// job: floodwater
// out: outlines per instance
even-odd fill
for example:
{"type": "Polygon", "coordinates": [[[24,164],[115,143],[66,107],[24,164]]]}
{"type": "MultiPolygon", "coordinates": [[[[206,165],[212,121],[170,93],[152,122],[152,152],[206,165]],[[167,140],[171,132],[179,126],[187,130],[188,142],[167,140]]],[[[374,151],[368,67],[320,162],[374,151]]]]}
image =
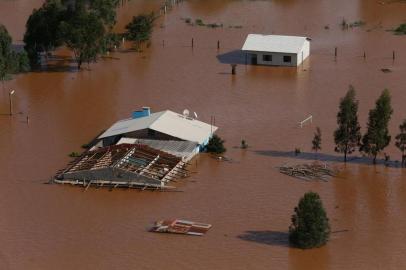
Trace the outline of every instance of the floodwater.
{"type": "MultiPolygon", "coordinates": [[[[150,48],[141,53],[119,51],[80,72],[64,67],[65,62],[47,70],[20,75],[7,82],[0,95],[0,240],[0,269],[297,269],[402,269],[406,267],[406,182],[406,171],[395,166],[371,165],[363,159],[356,159],[345,166],[334,152],[332,135],[336,126],[335,119],[339,100],[351,84],[355,86],[360,103],[360,119],[364,131],[368,111],[384,88],[389,88],[393,97],[394,114],[389,129],[395,135],[399,124],[406,116],[406,37],[394,35],[387,31],[406,20],[406,4],[361,0],[344,1],[322,0],[305,1],[287,0],[261,1],[191,0],[182,3],[157,22],[150,48]],[[64,186],[42,184],[69,161],[68,153],[75,151],[116,120],[127,117],[131,111],[142,106],[151,106],[154,111],[169,109],[180,112],[186,108],[197,112],[201,120],[210,121],[210,116],[215,116],[220,135],[226,139],[227,155],[233,162],[218,162],[203,153],[191,167],[192,177],[177,185],[179,192],[151,192],[128,190],[83,189],[64,186]],[[251,32],[300,35],[312,37],[311,58],[299,69],[238,65],[236,76],[231,76],[229,63],[235,61],[247,34],[251,32]],[[326,247],[304,251],[287,247],[287,234],[291,214],[300,197],[308,190],[316,191],[321,195],[329,216],[333,233],[326,247]],[[310,162],[315,156],[309,151],[315,126],[321,127],[323,135],[323,149],[318,159],[332,161],[342,172],[339,177],[327,182],[304,182],[278,173],[275,167],[287,162],[310,162]],[[148,227],[154,220],[174,217],[184,218],[214,224],[211,230],[204,238],[147,233],[148,227]],[[181,19],[186,17],[224,24],[224,28],[214,29],[188,25],[181,19]],[[365,26],[342,31],[339,25],[343,18],[350,22],[360,20],[367,21],[365,26]],[[17,91],[13,98],[15,115],[9,117],[8,89],[17,91]],[[300,129],[296,123],[313,114],[314,122],[300,129]],[[297,146],[307,153],[295,158],[291,153],[297,146]],[[237,148],[243,138],[251,146],[245,151],[237,148]],[[334,60],[334,47],[338,47],[338,58],[334,60]],[[389,68],[393,72],[383,73],[381,68],[389,68]],[[217,51],[217,40],[221,41],[221,50],[217,51]],[[194,49],[189,45],[194,37],[194,49]],[[397,56],[392,61],[392,50],[397,56]]],[[[25,21],[32,9],[40,5],[42,1],[2,0],[0,4],[0,22],[6,25],[17,43],[22,39],[25,21]]],[[[120,19],[117,29],[121,30],[132,15],[159,9],[160,1],[132,0],[119,10],[120,19]]],[[[393,145],[384,150],[394,159],[399,159],[399,154],[393,145]]]]}

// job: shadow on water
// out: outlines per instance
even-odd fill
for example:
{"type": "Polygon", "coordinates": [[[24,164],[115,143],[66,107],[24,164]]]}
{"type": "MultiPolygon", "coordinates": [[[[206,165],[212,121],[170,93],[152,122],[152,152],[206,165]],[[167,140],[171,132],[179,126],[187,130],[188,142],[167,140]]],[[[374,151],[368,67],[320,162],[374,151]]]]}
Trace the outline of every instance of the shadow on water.
{"type": "MultiPolygon", "coordinates": [[[[253,151],[257,154],[265,156],[276,157],[290,158],[300,160],[305,160],[331,162],[344,163],[343,156],[334,155],[321,153],[302,152],[296,155],[294,151],[287,151],[265,150],[260,150],[256,151],[253,151]]],[[[350,163],[366,165],[381,165],[393,168],[401,168],[400,162],[396,160],[392,161],[386,161],[381,159],[377,159],[376,164],[372,164],[372,159],[367,157],[352,156],[347,158],[347,163],[350,163]]]]}
{"type": "Polygon", "coordinates": [[[246,231],[245,233],[238,236],[237,237],[242,240],[254,242],[267,245],[278,246],[289,247],[289,235],[287,232],[273,231],[246,231]]]}
{"type": "Polygon", "coordinates": [[[217,55],[217,59],[218,59],[220,63],[225,64],[242,64],[240,65],[250,64],[248,57],[246,60],[246,53],[240,50],[236,50],[222,54],[217,55]]]}

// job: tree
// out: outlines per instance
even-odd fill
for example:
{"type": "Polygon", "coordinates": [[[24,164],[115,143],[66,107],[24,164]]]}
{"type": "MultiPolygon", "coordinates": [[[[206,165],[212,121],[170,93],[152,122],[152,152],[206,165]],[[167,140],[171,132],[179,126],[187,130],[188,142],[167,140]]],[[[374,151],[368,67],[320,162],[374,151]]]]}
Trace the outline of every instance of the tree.
{"type": "Polygon", "coordinates": [[[321,131],[319,127],[317,127],[316,130],[315,134],[314,132],[314,137],[312,141],[312,150],[316,152],[317,153],[320,149],[321,151],[321,143],[322,137],[321,131]]]}
{"type": "Polygon", "coordinates": [[[153,23],[155,19],[155,16],[153,12],[151,13],[145,16],[145,14],[137,16],[134,16],[131,22],[125,27],[127,31],[126,30],[126,35],[129,40],[134,41],[138,43],[144,42],[149,40],[151,36],[153,27],[153,23]]]}
{"type": "Polygon", "coordinates": [[[4,82],[7,78],[11,72],[11,64],[10,62],[11,58],[11,54],[12,48],[11,50],[12,39],[4,25],[0,25],[0,80],[2,81],[3,87],[4,89],[4,82]]]}
{"type": "Polygon", "coordinates": [[[10,78],[10,75],[21,72],[29,71],[28,60],[27,55],[25,51],[19,53],[14,51],[12,45],[12,39],[7,30],[4,26],[0,24],[0,79],[2,82],[3,88],[4,90],[4,81],[10,78]]]}
{"type": "Polygon", "coordinates": [[[358,102],[355,98],[356,95],[354,87],[351,84],[347,93],[344,98],[341,99],[339,107],[339,111],[337,115],[337,120],[338,128],[334,133],[335,147],[335,151],[344,154],[344,162],[348,161],[347,160],[347,155],[353,153],[360,144],[361,136],[360,130],[360,126],[358,120],[358,102]]]}
{"type": "Polygon", "coordinates": [[[322,204],[322,202],[318,194],[313,192],[308,192],[301,198],[298,205],[295,209],[291,219],[292,223],[289,229],[289,240],[292,245],[304,249],[319,247],[327,243],[330,233],[329,220],[322,204]]]}
{"type": "Polygon", "coordinates": [[[47,54],[62,44],[63,38],[59,30],[60,23],[63,19],[64,21],[65,11],[59,0],[47,0],[40,9],[34,9],[33,13],[30,16],[26,24],[26,31],[24,37],[25,48],[28,53],[32,65],[38,64],[39,60],[39,53],[44,52],[47,54]]]}
{"type": "Polygon", "coordinates": [[[73,51],[75,59],[77,63],[78,69],[80,69],[83,62],[89,63],[96,60],[99,53],[102,51],[105,34],[105,29],[101,20],[97,17],[95,13],[87,11],[83,8],[78,7],[75,11],[71,11],[68,21],[62,21],[60,28],[64,38],[64,42],[68,48],[69,48],[73,51]]]}
{"type": "Polygon", "coordinates": [[[369,117],[367,125],[367,132],[362,139],[361,151],[368,155],[373,157],[373,162],[375,165],[377,156],[386,146],[388,146],[391,140],[391,136],[389,135],[388,124],[390,120],[393,110],[391,106],[391,97],[389,92],[386,88],[376,102],[376,107],[369,112],[369,117]]]}
{"type": "Polygon", "coordinates": [[[399,125],[400,133],[395,137],[396,141],[395,144],[397,148],[401,151],[402,155],[402,159],[401,166],[406,166],[406,153],[405,155],[406,149],[406,118],[400,126],[399,125]]]}
{"type": "Polygon", "coordinates": [[[224,146],[224,142],[226,142],[219,137],[220,136],[214,135],[211,137],[207,146],[207,152],[219,154],[226,152],[226,150],[224,146]]]}

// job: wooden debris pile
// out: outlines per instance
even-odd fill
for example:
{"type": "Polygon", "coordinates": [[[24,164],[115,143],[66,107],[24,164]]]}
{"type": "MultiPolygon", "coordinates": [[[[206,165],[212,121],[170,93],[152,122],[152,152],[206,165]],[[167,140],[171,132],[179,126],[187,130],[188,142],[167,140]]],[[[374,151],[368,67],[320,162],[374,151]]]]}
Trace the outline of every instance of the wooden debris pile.
{"type": "Polygon", "coordinates": [[[333,177],[337,176],[338,170],[331,168],[328,164],[324,163],[323,164],[317,163],[311,164],[301,164],[291,165],[287,164],[283,165],[278,168],[280,173],[284,174],[304,180],[308,181],[315,180],[321,180],[326,181],[333,177]]]}

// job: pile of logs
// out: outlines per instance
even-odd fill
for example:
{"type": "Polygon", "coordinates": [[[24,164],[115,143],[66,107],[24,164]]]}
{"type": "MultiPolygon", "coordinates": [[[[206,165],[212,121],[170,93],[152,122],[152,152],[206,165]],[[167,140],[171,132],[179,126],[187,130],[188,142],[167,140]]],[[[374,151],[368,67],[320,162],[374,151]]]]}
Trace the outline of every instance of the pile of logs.
{"type": "Polygon", "coordinates": [[[317,163],[311,164],[302,164],[292,165],[286,164],[278,168],[281,173],[307,181],[316,180],[321,180],[326,181],[333,177],[334,177],[338,174],[337,170],[332,168],[328,165],[324,163],[323,164],[317,163]]]}

